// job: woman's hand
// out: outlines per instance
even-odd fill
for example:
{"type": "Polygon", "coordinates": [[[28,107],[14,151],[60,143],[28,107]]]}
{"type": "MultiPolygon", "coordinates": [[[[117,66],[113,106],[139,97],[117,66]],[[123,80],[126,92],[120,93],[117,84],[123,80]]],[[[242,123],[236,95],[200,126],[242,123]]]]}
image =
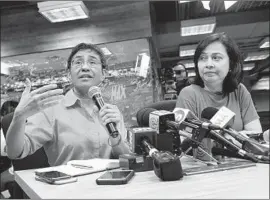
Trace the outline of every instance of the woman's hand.
{"type": "Polygon", "coordinates": [[[105,125],[110,122],[112,122],[116,123],[117,127],[120,127],[120,124],[123,123],[124,123],[123,118],[123,117],[120,111],[116,105],[106,104],[100,109],[99,114],[102,121],[103,125],[105,125]]]}
{"type": "Polygon", "coordinates": [[[264,141],[267,141],[265,142],[269,143],[269,129],[267,130],[263,133],[263,137],[264,141]]]}
{"type": "Polygon", "coordinates": [[[19,103],[15,110],[14,116],[18,117],[22,116],[26,119],[31,116],[41,111],[42,110],[55,105],[58,104],[61,99],[63,99],[63,90],[61,89],[57,89],[56,90],[57,86],[56,84],[47,85],[33,91],[31,91],[31,83],[29,79],[27,77],[26,82],[26,87],[21,96],[21,98],[19,103]]]}

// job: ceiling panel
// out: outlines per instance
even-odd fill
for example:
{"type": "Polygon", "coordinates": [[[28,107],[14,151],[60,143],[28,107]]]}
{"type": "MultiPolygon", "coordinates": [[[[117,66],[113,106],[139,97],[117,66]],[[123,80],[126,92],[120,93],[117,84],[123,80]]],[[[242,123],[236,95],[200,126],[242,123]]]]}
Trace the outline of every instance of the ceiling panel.
{"type": "MultiPolygon", "coordinates": [[[[269,21],[267,22],[256,23],[255,27],[254,28],[254,29],[249,37],[255,37],[266,36],[268,35],[269,37],[269,29],[270,31],[269,27],[270,29],[269,25],[269,21]]],[[[270,19],[270,16],[269,17],[270,19]]]]}
{"type": "Polygon", "coordinates": [[[242,24],[230,26],[221,27],[217,27],[215,31],[216,32],[224,32],[231,37],[235,39],[242,38],[246,38],[250,36],[256,26],[256,23],[251,23],[253,24],[242,24]]]}

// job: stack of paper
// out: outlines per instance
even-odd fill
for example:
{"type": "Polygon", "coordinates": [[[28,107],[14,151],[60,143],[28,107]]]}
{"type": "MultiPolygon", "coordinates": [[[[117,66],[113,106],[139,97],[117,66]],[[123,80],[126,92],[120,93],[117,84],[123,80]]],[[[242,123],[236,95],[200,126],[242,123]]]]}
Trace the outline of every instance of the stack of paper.
{"type": "Polygon", "coordinates": [[[78,176],[107,170],[108,169],[113,169],[118,168],[120,167],[118,159],[109,159],[93,158],[95,159],[85,160],[73,160],[68,162],[67,165],[63,165],[59,166],[45,168],[34,170],[37,172],[42,172],[53,171],[53,170],[65,173],[71,176],[78,176]]]}

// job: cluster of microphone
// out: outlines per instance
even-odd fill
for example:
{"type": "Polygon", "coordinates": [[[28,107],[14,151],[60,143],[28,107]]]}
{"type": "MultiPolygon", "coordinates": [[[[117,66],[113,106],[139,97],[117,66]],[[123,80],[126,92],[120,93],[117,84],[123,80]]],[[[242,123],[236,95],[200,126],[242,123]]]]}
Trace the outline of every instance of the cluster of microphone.
{"type": "MultiPolygon", "coordinates": [[[[242,136],[241,134],[231,128],[226,126],[231,118],[227,119],[226,123],[221,122],[222,126],[212,123],[210,119],[217,118],[226,119],[226,117],[219,115],[223,115],[230,116],[223,113],[219,110],[215,108],[210,107],[204,109],[201,114],[201,120],[197,119],[199,118],[193,119],[187,118],[189,111],[188,110],[179,108],[181,112],[184,116],[181,117],[182,121],[175,121],[175,113],[167,111],[161,110],[156,110],[152,108],[146,108],[141,110],[137,115],[139,123],[143,126],[148,126],[156,132],[157,136],[165,135],[172,132],[168,130],[172,130],[180,135],[190,140],[192,148],[195,148],[199,146],[204,138],[209,138],[221,144],[224,148],[213,147],[212,154],[245,159],[249,160],[253,162],[268,163],[269,165],[269,147],[264,146],[260,142],[250,138],[242,136]],[[229,138],[224,135],[225,133],[235,139],[240,145],[236,144],[229,138]]],[[[162,150],[158,144],[156,149],[162,150]]],[[[139,146],[143,146],[143,144],[135,143],[139,146]]],[[[180,142],[180,150],[181,148],[181,140],[180,142]]],[[[182,170],[181,167],[178,172],[182,170]]]]}
{"type": "MultiPolygon", "coordinates": [[[[168,181],[177,180],[183,177],[183,173],[179,155],[182,155],[182,149],[180,136],[184,137],[190,141],[190,148],[198,148],[204,138],[209,138],[217,142],[227,148],[222,148],[212,147],[212,154],[245,159],[255,162],[268,163],[269,165],[269,146],[267,147],[263,145],[259,142],[251,138],[244,136],[235,130],[228,126],[228,122],[233,118],[235,114],[224,106],[220,109],[209,107],[203,110],[201,114],[201,120],[194,115],[191,111],[181,108],[177,108],[172,112],[150,108],[141,109],[137,114],[137,120],[141,127],[130,129],[129,141],[131,150],[134,154],[149,156],[153,159],[153,168],[157,176],[164,181],[168,181]],[[187,116],[193,116],[191,118],[187,116]]],[[[105,105],[104,101],[101,95],[100,89],[97,87],[90,87],[88,94],[90,98],[92,98],[99,110],[105,105]]],[[[114,138],[118,137],[119,133],[115,123],[110,122],[106,125],[109,135],[114,138]]]]}
{"type": "MultiPolygon", "coordinates": [[[[269,147],[264,146],[259,142],[251,138],[245,137],[236,131],[229,127],[229,128],[218,125],[211,123],[211,119],[218,115],[222,115],[217,108],[208,107],[203,110],[201,114],[201,119],[203,120],[186,118],[187,114],[182,121],[175,121],[174,118],[175,113],[167,111],[163,111],[155,110],[154,112],[152,108],[147,108],[141,112],[142,113],[137,116],[141,117],[142,121],[144,125],[148,125],[155,130],[159,134],[165,133],[169,129],[174,129],[180,132],[179,134],[187,138],[191,141],[193,145],[197,146],[201,143],[203,138],[209,138],[219,143],[226,148],[218,152],[217,148],[214,149],[215,153],[216,154],[247,159],[256,162],[269,163],[269,147]],[[224,132],[233,138],[240,143],[240,146],[236,144],[231,140],[224,136],[224,132]],[[149,124],[147,121],[148,118],[149,124]]],[[[182,112],[182,113],[186,112],[186,109],[179,108],[182,112]]]]}

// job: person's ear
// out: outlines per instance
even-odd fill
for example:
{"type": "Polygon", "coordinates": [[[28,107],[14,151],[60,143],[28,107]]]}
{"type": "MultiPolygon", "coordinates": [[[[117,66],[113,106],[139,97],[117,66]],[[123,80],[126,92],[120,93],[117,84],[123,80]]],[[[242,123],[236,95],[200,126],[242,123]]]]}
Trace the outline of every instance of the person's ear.
{"type": "Polygon", "coordinates": [[[67,72],[67,77],[70,83],[71,81],[72,83],[71,75],[70,71],[67,72]]]}
{"type": "Polygon", "coordinates": [[[101,77],[102,81],[104,81],[106,73],[107,72],[106,69],[102,69],[102,79],[101,77]]]}

